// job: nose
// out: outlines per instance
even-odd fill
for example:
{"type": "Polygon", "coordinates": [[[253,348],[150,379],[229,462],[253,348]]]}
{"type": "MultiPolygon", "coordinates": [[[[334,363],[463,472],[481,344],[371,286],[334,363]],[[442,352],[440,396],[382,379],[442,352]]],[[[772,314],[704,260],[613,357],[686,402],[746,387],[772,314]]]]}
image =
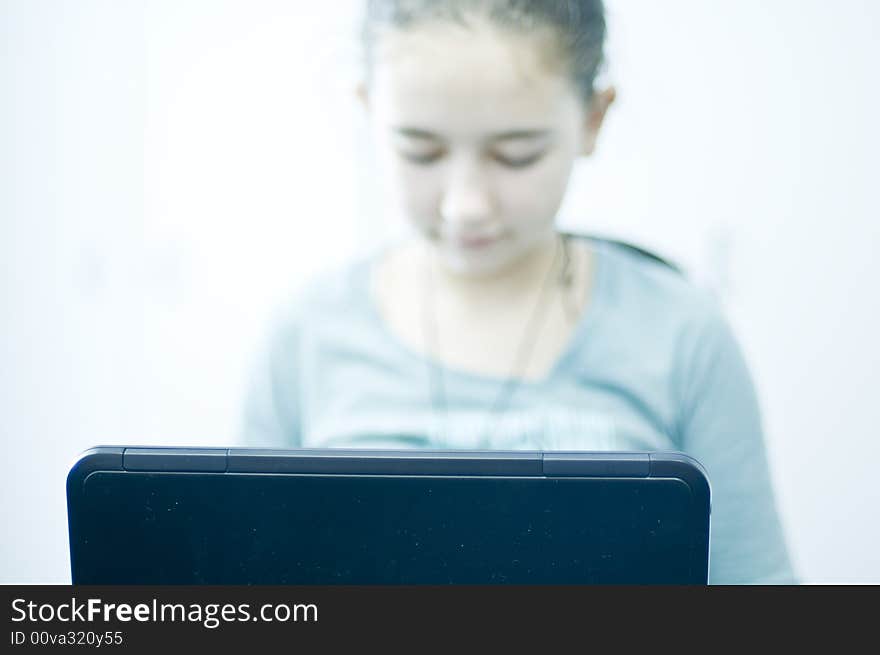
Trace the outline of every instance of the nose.
{"type": "Polygon", "coordinates": [[[494,213],[494,205],[490,188],[485,176],[478,163],[472,162],[460,161],[450,170],[441,203],[440,211],[442,220],[451,226],[461,228],[483,224],[490,221],[494,213]]]}

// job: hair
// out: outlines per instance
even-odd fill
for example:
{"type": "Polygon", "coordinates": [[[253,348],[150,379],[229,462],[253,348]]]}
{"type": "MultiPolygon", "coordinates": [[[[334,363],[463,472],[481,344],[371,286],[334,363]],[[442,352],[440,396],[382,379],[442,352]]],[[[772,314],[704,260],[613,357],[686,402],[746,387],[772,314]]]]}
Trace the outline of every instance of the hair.
{"type": "Polygon", "coordinates": [[[553,46],[571,74],[572,80],[584,99],[592,97],[595,79],[604,61],[603,51],[606,32],[605,10],[603,0],[367,0],[362,29],[362,44],[367,77],[369,81],[377,41],[381,32],[388,29],[407,29],[428,21],[443,20],[467,27],[469,18],[479,17],[487,19],[496,25],[524,34],[535,33],[542,28],[551,30],[553,46]]]}

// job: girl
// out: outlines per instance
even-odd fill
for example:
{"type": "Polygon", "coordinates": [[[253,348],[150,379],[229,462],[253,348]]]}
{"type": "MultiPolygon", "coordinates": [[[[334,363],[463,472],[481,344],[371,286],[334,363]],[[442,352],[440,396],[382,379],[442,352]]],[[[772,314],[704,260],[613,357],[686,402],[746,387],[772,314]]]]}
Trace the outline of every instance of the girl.
{"type": "Polygon", "coordinates": [[[387,169],[415,236],[315,282],[279,321],[256,373],[246,408],[245,437],[249,444],[283,447],[395,447],[603,450],[682,450],[706,467],[713,490],[711,583],[782,583],[793,579],[773,496],[757,402],[741,352],[718,306],[663,261],[623,244],[559,234],[553,226],[575,159],[592,152],[615,90],[593,87],[602,58],[605,24],[602,0],[373,0],[368,2],[364,30],[367,73],[359,94],[371,118],[387,169]]]}

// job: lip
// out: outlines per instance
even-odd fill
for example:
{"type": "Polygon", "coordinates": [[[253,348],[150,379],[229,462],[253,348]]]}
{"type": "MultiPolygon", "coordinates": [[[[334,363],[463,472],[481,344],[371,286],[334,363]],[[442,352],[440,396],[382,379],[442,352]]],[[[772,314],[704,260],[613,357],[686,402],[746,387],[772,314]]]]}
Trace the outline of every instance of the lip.
{"type": "Polygon", "coordinates": [[[489,247],[500,240],[500,235],[490,234],[480,234],[478,235],[456,235],[452,237],[453,243],[462,249],[471,250],[481,250],[489,247]]]}
{"type": "Polygon", "coordinates": [[[458,239],[458,242],[464,249],[477,250],[486,248],[497,240],[495,237],[467,237],[458,239]]]}

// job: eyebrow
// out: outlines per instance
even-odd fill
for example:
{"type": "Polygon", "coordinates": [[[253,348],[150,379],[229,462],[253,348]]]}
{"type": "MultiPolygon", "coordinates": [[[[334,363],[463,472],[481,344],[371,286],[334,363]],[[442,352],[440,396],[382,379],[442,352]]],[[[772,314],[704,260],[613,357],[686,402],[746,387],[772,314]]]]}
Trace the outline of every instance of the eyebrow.
{"type": "MultiPolygon", "coordinates": [[[[521,129],[519,130],[513,130],[492,134],[489,138],[490,141],[500,141],[526,139],[535,139],[548,136],[551,132],[549,129],[521,129]]],[[[403,126],[393,128],[394,132],[400,135],[412,138],[437,141],[442,139],[439,135],[423,129],[403,126]]]]}

